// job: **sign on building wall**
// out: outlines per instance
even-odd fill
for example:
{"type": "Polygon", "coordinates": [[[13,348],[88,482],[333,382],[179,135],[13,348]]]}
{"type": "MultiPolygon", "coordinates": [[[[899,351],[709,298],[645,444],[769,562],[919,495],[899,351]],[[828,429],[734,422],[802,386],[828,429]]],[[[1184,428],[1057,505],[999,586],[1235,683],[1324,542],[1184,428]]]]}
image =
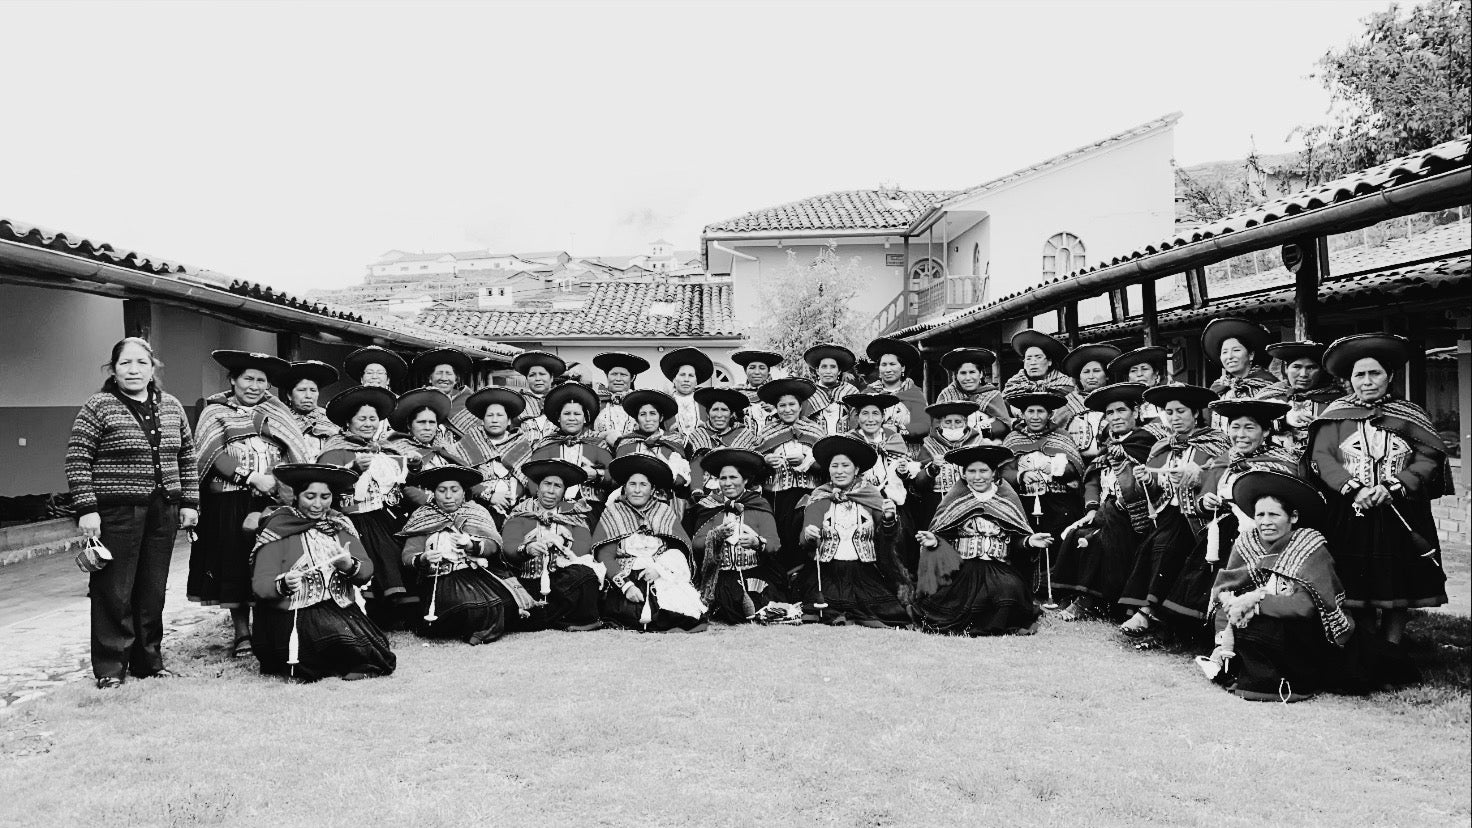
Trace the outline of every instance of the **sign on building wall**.
{"type": "Polygon", "coordinates": [[[885,267],[898,267],[902,268],[905,266],[904,253],[885,253],[885,267]]]}

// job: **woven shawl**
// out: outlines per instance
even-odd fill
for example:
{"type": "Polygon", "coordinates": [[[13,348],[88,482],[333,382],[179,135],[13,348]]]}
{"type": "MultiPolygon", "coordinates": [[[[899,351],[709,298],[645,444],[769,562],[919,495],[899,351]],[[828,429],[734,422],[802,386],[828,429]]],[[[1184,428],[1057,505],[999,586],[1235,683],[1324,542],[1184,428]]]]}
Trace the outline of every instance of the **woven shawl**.
{"type": "Polygon", "coordinates": [[[228,443],[257,436],[272,440],[282,448],[282,463],[308,463],[316,459],[316,452],[308,444],[292,411],[277,398],[269,394],[255,406],[242,406],[231,392],[223,392],[207,398],[195,432],[200,480],[205,481],[219,456],[225,451],[228,443]]]}
{"type": "Polygon", "coordinates": [[[1316,530],[1304,528],[1294,530],[1290,536],[1270,545],[1264,543],[1256,528],[1241,534],[1233,546],[1227,565],[1217,576],[1212,591],[1214,613],[1219,606],[1214,597],[1224,590],[1237,594],[1265,586],[1272,574],[1291,580],[1305,590],[1313,601],[1326,638],[1332,644],[1343,646],[1353,633],[1354,624],[1342,607],[1345,596],[1324,536],[1316,530]]]}

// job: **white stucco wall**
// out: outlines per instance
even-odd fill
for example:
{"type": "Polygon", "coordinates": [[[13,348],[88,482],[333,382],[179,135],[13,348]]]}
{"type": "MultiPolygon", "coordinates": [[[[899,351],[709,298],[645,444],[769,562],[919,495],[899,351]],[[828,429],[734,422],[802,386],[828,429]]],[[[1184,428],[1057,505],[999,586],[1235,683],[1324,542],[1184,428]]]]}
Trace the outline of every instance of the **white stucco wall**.
{"type": "MultiPolygon", "coordinates": [[[[748,330],[761,321],[764,313],[761,296],[762,279],[774,277],[787,265],[789,250],[799,263],[811,263],[823,249],[823,245],[801,245],[787,244],[783,249],[770,242],[760,245],[723,242],[729,246],[758,260],[748,261],[739,257],[733,259],[731,271],[733,290],[733,314],[738,324],[748,330]]],[[[860,261],[860,267],[869,273],[869,287],[854,306],[866,319],[877,313],[903,289],[905,268],[886,266],[886,254],[902,254],[903,246],[896,242],[887,250],[880,244],[843,244],[841,239],[837,252],[845,259],[857,257],[860,261]]]]}

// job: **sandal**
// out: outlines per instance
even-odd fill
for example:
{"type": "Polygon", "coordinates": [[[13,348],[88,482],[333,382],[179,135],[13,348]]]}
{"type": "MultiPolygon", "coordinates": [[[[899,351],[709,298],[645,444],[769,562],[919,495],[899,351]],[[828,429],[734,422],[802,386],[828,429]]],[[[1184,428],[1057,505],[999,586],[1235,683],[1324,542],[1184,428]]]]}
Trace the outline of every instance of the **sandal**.
{"type": "Polygon", "coordinates": [[[251,636],[247,636],[236,637],[231,649],[231,658],[241,658],[254,655],[251,636]]]}
{"type": "Polygon", "coordinates": [[[124,678],[110,676],[96,679],[95,685],[97,689],[101,690],[106,689],[114,689],[122,687],[124,683],[124,678]]]}
{"type": "Polygon", "coordinates": [[[1141,611],[1137,611],[1131,618],[1119,625],[1118,629],[1124,634],[1130,637],[1141,637],[1147,635],[1159,624],[1158,620],[1141,611]]]}

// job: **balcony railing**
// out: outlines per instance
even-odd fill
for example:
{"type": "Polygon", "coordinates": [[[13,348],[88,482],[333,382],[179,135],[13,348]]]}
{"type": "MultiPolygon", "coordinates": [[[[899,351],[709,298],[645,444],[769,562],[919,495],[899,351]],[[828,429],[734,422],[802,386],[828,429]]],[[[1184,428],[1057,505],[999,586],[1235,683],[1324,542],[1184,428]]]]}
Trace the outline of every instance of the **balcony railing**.
{"type": "Polygon", "coordinates": [[[923,320],[954,311],[972,307],[984,298],[984,289],[985,277],[974,275],[951,275],[935,280],[917,291],[918,305],[918,317],[923,320]]]}

